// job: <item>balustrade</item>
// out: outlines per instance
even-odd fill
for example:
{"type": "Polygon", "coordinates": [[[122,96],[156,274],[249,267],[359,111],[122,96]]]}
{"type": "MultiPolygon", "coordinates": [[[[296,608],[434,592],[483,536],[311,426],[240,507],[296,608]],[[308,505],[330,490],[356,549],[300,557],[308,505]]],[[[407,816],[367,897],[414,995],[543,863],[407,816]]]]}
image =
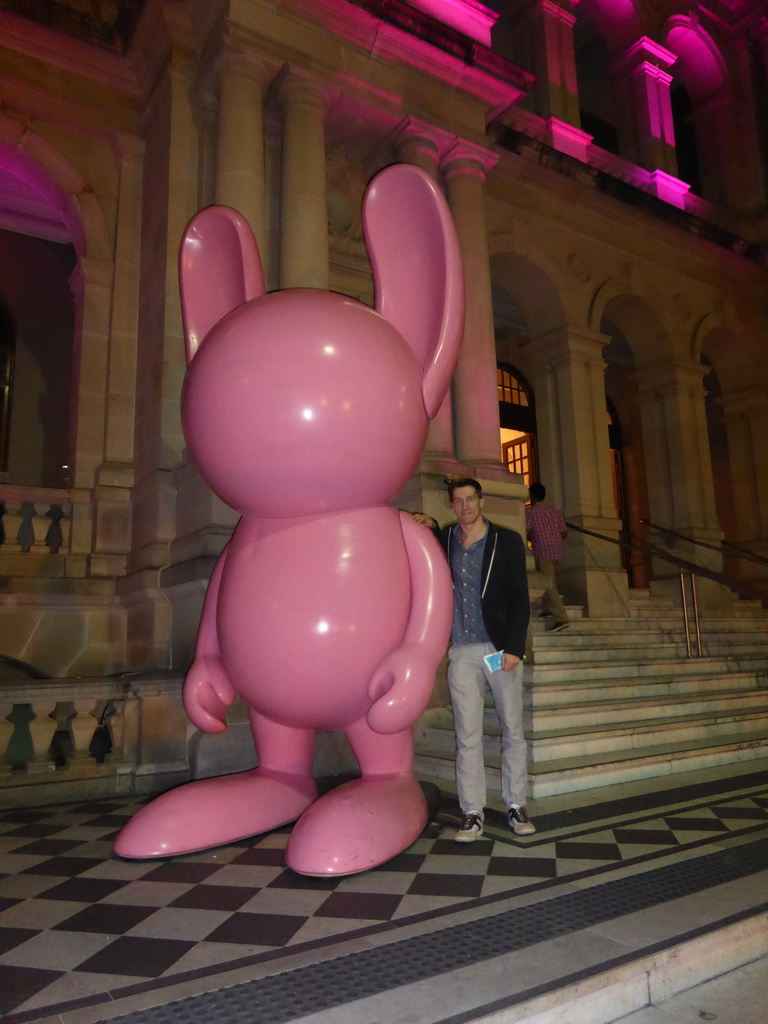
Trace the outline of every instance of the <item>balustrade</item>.
{"type": "Polygon", "coordinates": [[[164,673],[152,678],[116,677],[0,681],[0,806],[31,806],[73,799],[80,800],[164,789],[189,779],[189,766],[187,753],[188,723],[181,702],[181,676],[164,673]]]}
{"type": "Polygon", "coordinates": [[[74,684],[47,682],[22,686],[3,684],[0,694],[0,774],[6,781],[9,774],[24,773],[30,776],[67,770],[97,767],[122,756],[124,698],[113,698],[114,683],[105,684],[108,691],[103,697],[89,692],[87,696],[66,700],[74,684]]]}
{"type": "Polygon", "coordinates": [[[68,492],[64,490],[40,489],[5,486],[0,489],[0,551],[5,552],[45,554],[67,553],[68,548],[68,538],[71,509],[68,492]]]}

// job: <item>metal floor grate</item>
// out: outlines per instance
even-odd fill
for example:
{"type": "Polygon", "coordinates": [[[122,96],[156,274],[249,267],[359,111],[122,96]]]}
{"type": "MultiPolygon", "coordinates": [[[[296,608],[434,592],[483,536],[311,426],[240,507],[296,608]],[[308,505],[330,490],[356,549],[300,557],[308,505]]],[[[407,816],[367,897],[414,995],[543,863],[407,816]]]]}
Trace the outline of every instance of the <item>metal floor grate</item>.
{"type": "Polygon", "coordinates": [[[280,1024],[412,983],[590,927],[615,917],[629,914],[764,870],[768,861],[768,838],[756,842],[614,881],[576,893],[568,893],[551,900],[336,959],[116,1018],[122,1024],[197,1024],[201,1021],[223,1024],[280,1024]]]}

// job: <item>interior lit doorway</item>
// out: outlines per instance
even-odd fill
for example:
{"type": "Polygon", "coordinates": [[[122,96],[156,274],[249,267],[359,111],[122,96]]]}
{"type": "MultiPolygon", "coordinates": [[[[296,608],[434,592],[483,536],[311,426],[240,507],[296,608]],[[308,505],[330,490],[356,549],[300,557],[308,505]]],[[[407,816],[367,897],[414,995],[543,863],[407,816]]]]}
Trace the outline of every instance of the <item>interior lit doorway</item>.
{"type": "Polygon", "coordinates": [[[497,379],[500,421],[500,437],[502,461],[511,473],[521,474],[526,486],[538,479],[538,458],[536,440],[535,406],[531,389],[521,374],[511,364],[497,364],[497,379]]]}

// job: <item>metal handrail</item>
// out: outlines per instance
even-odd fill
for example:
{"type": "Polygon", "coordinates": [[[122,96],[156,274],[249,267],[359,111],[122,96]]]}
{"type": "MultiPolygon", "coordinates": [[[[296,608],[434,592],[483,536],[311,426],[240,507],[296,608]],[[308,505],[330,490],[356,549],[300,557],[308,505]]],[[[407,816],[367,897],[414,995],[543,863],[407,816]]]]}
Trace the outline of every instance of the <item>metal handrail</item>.
{"type": "Polygon", "coordinates": [[[729,588],[740,596],[758,600],[764,603],[768,602],[768,592],[763,591],[751,584],[696,564],[669,553],[651,542],[624,531],[622,539],[618,539],[596,532],[566,521],[567,528],[583,534],[607,541],[629,551],[636,550],[646,553],[677,566],[680,574],[681,595],[686,637],[687,657],[692,657],[688,603],[685,584],[686,575],[690,577],[694,625],[697,647],[697,657],[702,655],[702,647],[698,602],[695,577],[701,576],[729,588]]]}
{"type": "Polygon", "coordinates": [[[715,551],[722,554],[730,554],[768,567],[768,559],[723,540],[719,546],[688,536],[673,529],[661,526],[646,519],[640,519],[641,523],[657,531],[715,551]]]}

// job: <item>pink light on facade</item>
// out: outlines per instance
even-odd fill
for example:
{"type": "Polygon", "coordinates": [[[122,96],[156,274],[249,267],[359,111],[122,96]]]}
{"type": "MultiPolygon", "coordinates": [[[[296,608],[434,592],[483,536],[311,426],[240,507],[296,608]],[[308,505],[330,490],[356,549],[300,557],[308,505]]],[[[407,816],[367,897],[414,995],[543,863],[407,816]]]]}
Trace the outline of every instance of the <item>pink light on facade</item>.
{"type": "Polygon", "coordinates": [[[84,252],[84,238],[81,225],[62,189],[39,164],[16,148],[0,144],[0,180],[5,179],[8,186],[3,188],[6,198],[4,205],[9,216],[13,215],[12,230],[26,231],[39,237],[48,237],[60,241],[71,241],[78,253],[84,252]]]}
{"type": "Polygon", "coordinates": [[[689,93],[693,102],[702,102],[724,88],[727,76],[724,62],[713,40],[699,25],[693,25],[686,17],[673,17],[667,22],[666,46],[678,56],[677,70],[689,93]]]}
{"type": "Polygon", "coordinates": [[[687,197],[691,185],[687,183],[659,169],[651,172],[647,190],[669,204],[685,210],[687,197]]]}
{"type": "Polygon", "coordinates": [[[635,3],[631,0],[575,0],[573,6],[579,3],[580,7],[591,17],[602,33],[609,50],[613,51],[627,44],[631,39],[636,38],[640,30],[640,21],[635,3]]]}
{"type": "Polygon", "coordinates": [[[593,136],[557,118],[553,117],[548,119],[547,126],[550,143],[553,148],[583,162],[587,162],[587,155],[588,149],[592,142],[593,136]]]}
{"type": "Polygon", "coordinates": [[[491,31],[499,15],[483,5],[472,0],[408,0],[411,6],[448,25],[485,46],[491,47],[491,31]]]}

